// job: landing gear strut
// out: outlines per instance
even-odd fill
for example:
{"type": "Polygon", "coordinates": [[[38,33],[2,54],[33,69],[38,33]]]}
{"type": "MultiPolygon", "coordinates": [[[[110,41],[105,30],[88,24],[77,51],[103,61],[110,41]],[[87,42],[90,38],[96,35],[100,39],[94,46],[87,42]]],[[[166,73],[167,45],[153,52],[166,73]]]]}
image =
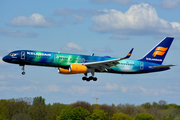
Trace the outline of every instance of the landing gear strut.
{"type": "Polygon", "coordinates": [[[22,75],[25,75],[25,68],[24,70],[25,65],[19,65],[22,66],[22,71],[23,69],[22,75]]]}

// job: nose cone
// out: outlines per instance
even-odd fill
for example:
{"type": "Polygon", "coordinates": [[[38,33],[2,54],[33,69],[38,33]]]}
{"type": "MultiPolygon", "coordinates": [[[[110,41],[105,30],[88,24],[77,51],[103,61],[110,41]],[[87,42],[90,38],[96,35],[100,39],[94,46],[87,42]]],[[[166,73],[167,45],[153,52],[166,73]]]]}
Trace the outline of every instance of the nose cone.
{"type": "Polygon", "coordinates": [[[1,59],[5,62],[8,62],[9,58],[6,56],[1,59]]]}

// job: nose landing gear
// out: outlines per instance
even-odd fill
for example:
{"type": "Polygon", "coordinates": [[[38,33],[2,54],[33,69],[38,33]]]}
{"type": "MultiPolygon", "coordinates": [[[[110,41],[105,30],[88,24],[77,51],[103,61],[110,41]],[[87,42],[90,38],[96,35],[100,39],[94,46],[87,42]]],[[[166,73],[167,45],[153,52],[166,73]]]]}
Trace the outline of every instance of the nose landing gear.
{"type": "Polygon", "coordinates": [[[25,75],[25,68],[24,70],[25,65],[19,65],[22,66],[22,71],[23,69],[22,75],[25,75]]]}

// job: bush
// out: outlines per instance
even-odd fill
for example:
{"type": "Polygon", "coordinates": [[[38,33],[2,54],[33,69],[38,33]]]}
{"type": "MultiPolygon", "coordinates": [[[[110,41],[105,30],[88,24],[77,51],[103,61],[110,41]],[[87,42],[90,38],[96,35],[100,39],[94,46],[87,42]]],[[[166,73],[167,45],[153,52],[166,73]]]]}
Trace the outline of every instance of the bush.
{"type": "Polygon", "coordinates": [[[153,116],[147,113],[143,113],[141,114],[137,114],[135,118],[135,120],[156,120],[153,116]]]}

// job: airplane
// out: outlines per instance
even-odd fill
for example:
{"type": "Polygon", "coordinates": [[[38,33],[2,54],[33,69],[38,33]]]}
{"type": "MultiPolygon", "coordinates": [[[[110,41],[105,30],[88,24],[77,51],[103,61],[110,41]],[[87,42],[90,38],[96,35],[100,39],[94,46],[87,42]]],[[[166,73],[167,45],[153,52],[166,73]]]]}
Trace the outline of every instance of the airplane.
{"type": "Polygon", "coordinates": [[[131,56],[131,55],[133,51],[133,47],[130,51],[127,55],[127,56],[120,58],[112,58],[109,56],[94,56],[94,52],[92,55],[88,55],[70,54],[64,53],[46,52],[42,51],[24,50],[19,50],[11,52],[7,55],[3,57],[3,61],[10,63],[17,64],[18,64],[23,67],[22,68],[22,75],[26,74],[25,73],[25,68],[24,70],[25,65],[45,66],[50,67],[54,67],[58,68],[58,72],[61,74],[67,74],[65,75],[74,74],[83,74],[86,76],[82,77],[82,80],[91,81],[89,80],[97,81],[97,77],[94,77],[96,71],[97,72],[109,73],[130,74],[136,74],[147,73],[163,71],[170,69],[171,66],[176,66],[172,64],[170,65],[162,65],[162,64],[174,38],[170,37],[166,37],[161,41],[145,55],[140,59],[136,60],[127,59],[131,56]],[[91,76],[87,77],[88,73],[91,73],[91,76]]]}

